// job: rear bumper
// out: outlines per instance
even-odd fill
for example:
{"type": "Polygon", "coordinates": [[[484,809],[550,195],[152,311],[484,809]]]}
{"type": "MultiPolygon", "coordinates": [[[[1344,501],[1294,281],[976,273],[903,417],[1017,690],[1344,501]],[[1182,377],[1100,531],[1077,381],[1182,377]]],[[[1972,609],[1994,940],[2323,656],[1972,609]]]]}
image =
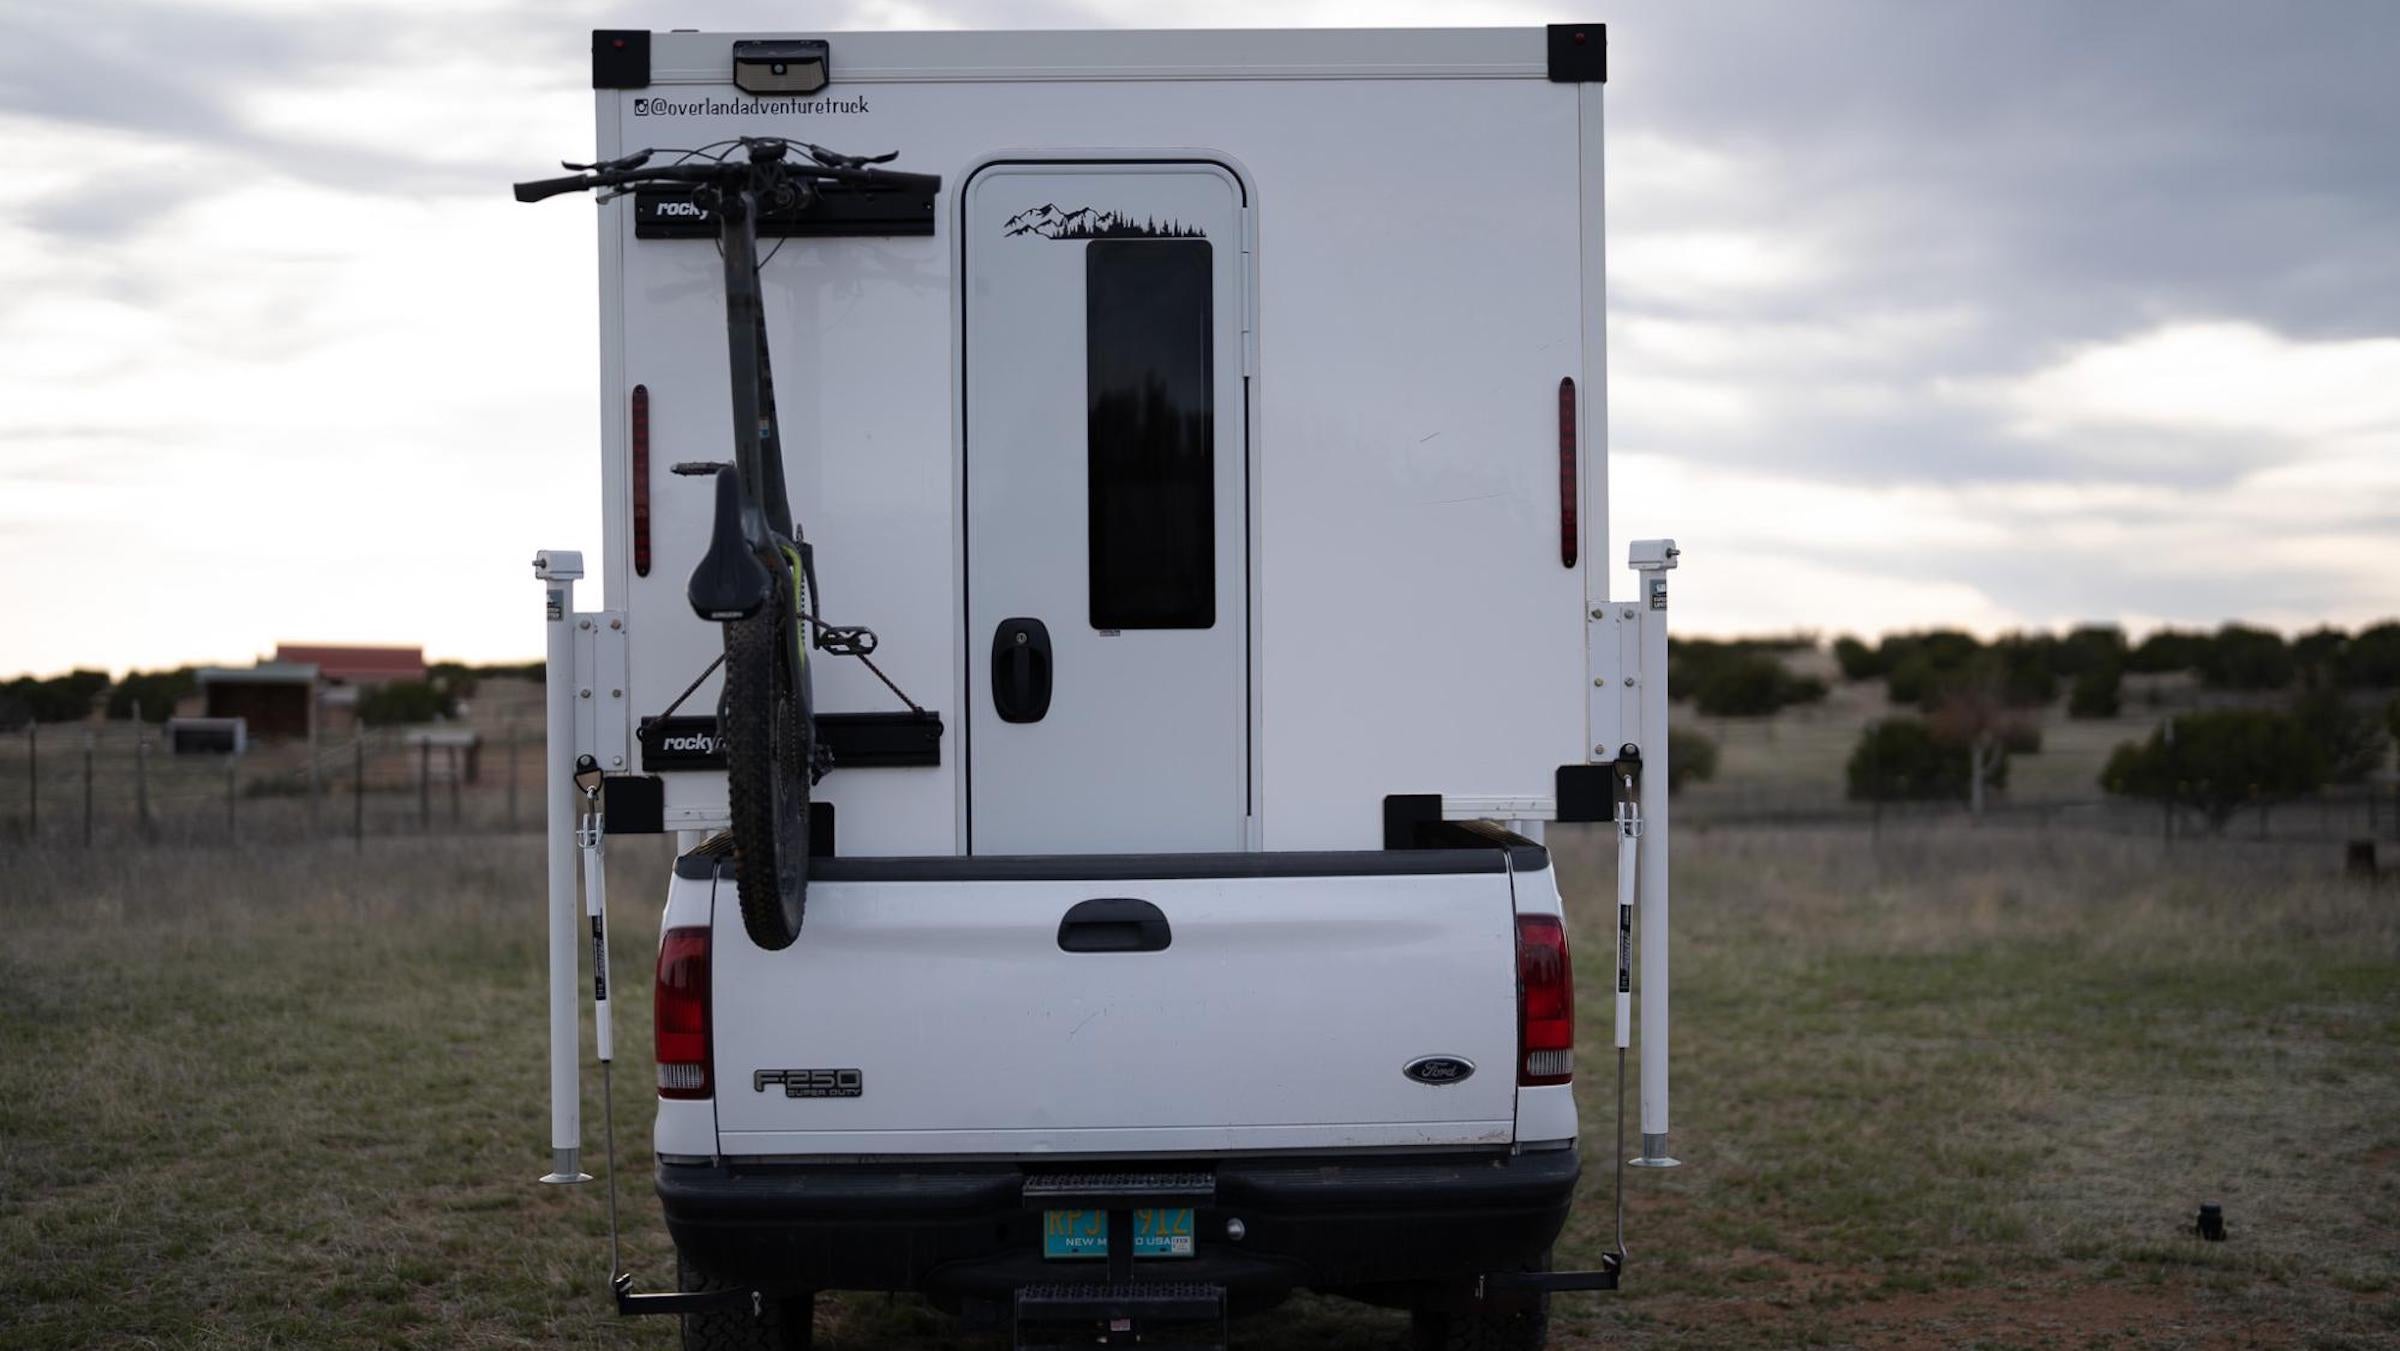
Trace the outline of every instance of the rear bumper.
{"type": "MultiPolygon", "coordinates": [[[[1214,1172],[1216,1199],[1196,1214],[1196,1256],[1136,1262],[1137,1278],[1221,1283],[1245,1302],[1277,1298],[1295,1288],[1367,1289],[1525,1268],[1548,1248],[1567,1218],[1580,1165],[1573,1149],[1507,1155],[1323,1156],[1145,1162],[1144,1167],[1214,1172]],[[1227,1222],[1238,1218],[1245,1233],[1238,1242],[1227,1237],[1227,1222]]],[[[767,1290],[914,1290],[945,1298],[999,1299],[1021,1285],[1098,1274],[1097,1263],[1044,1261],[1040,1213],[1022,1208],[1025,1168],[1015,1163],[660,1165],[656,1180],[670,1234],[688,1260],[709,1274],[767,1290]]],[[[1076,1161],[1044,1158],[1043,1171],[1073,1167],[1076,1161]]]]}

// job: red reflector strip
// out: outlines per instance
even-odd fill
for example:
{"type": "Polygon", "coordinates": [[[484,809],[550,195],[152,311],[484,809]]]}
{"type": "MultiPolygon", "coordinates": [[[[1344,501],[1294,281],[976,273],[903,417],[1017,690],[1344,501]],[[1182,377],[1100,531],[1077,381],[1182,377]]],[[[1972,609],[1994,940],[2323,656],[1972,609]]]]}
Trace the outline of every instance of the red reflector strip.
{"type": "Polygon", "coordinates": [[[657,965],[654,999],[655,1056],[660,1097],[700,1100],[711,1097],[710,958],[707,927],[674,927],[664,932],[657,965]]]}
{"type": "Polygon", "coordinates": [[[1562,920],[1552,915],[1521,915],[1517,921],[1518,997],[1520,1050],[1517,1081],[1522,1087],[1570,1083],[1574,1034],[1573,984],[1570,958],[1562,920]]]}
{"type": "Polygon", "coordinates": [[[638,576],[648,576],[651,565],[650,479],[650,435],[649,396],[645,385],[636,385],[631,392],[630,405],[631,485],[634,570],[638,576]]]}
{"type": "Polygon", "coordinates": [[[1560,549],[1562,565],[1568,568],[1576,567],[1579,554],[1578,542],[1576,397],[1574,380],[1570,377],[1561,379],[1558,391],[1558,435],[1560,510],[1560,549]]]}

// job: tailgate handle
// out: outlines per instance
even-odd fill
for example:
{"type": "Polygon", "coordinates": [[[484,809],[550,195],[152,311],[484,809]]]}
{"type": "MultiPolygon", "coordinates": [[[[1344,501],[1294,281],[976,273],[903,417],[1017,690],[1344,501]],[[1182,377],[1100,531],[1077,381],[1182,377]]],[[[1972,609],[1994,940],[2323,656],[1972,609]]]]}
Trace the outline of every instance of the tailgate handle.
{"type": "Polygon", "coordinates": [[[994,709],[1005,723],[1032,723],[1046,716],[1051,698],[1051,641],[1045,625],[1037,619],[1019,617],[1003,620],[995,632],[990,664],[994,709]]]}
{"type": "Polygon", "coordinates": [[[1151,902],[1134,898],[1095,898],[1078,903],[1067,911],[1059,926],[1058,945],[1067,952],[1151,952],[1165,950],[1171,944],[1171,929],[1163,912],[1151,902]]]}

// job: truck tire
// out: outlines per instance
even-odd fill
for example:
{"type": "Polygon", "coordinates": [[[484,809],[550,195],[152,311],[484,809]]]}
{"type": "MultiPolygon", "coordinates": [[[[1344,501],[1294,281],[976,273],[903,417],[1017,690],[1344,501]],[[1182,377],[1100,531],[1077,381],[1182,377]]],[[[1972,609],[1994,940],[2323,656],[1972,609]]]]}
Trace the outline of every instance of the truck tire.
{"type": "Polygon", "coordinates": [[[1418,1351],[1542,1351],[1548,1341],[1549,1294],[1544,1291],[1532,1308],[1510,1313],[1465,1311],[1461,1312],[1419,1310],[1412,1313],[1412,1346],[1418,1351]]]}
{"type": "MultiPolygon", "coordinates": [[[[683,1351],[807,1351],[813,1344],[814,1294],[767,1297],[755,1314],[745,1310],[682,1314],[681,1343],[683,1351]]],[[[720,1280],[694,1269],[678,1252],[679,1289],[688,1292],[741,1288],[739,1283],[720,1280]]]]}
{"type": "MultiPolygon", "coordinates": [[[[1545,1290],[1536,1295],[1530,1305],[1509,1311],[1459,1310],[1420,1308],[1412,1310],[1412,1346],[1415,1351],[1543,1351],[1548,1339],[1550,1294],[1545,1290]]],[[[1546,1271],[1553,1267],[1550,1253],[1546,1251],[1526,1269],[1546,1271]]]]}

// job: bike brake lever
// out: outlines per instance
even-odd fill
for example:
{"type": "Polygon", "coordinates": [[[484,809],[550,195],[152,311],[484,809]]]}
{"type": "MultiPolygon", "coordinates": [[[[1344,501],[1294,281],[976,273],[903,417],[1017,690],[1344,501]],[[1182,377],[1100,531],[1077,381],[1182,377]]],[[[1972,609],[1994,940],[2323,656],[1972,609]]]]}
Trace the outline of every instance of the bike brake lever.
{"type": "Polygon", "coordinates": [[[638,167],[646,162],[656,151],[646,148],[612,160],[583,164],[562,161],[562,167],[574,172],[604,172],[617,171],[638,167]]]}

